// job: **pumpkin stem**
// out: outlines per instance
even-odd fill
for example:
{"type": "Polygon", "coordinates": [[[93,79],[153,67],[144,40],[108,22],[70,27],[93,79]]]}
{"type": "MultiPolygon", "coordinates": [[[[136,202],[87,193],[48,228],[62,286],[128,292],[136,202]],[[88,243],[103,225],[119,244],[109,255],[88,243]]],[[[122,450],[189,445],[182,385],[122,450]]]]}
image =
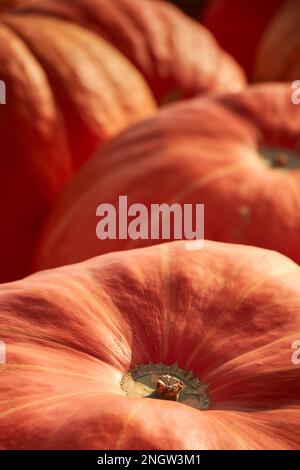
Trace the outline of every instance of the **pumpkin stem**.
{"type": "Polygon", "coordinates": [[[184,384],[177,378],[170,375],[163,375],[158,378],[156,385],[155,394],[159,395],[161,399],[171,400],[178,401],[180,393],[184,389],[184,384]]]}
{"type": "Polygon", "coordinates": [[[293,169],[300,169],[300,155],[298,151],[291,149],[280,147],[267,147],[263,146],[258,149],[261,156],[268,162],[270,167],[274,169],[286,169],[284,170],[293,169]]]}
{"type": "Polygon", "coordinates": [[[289,163],[289,158],[288,154],[284,153],[285,152],[281,152],[277,154],[274,159],[273,164],[274,167],[287,167],[289,163]]]}
{"type": "Polygon", "coordinates": [[[158,364],[153,364],[149,363],[135,366],[134,368],[123,374],[120,384],[121,388],[129,397],[171,400],[185,404],[199,410],[205,410],[209,408],[210,402],[209,398],[206,392],[208,386],[201,383],[197,377],[194,377],[192,371],[187,371],[180,369],[177,363],[172,365],[158,364]]]}

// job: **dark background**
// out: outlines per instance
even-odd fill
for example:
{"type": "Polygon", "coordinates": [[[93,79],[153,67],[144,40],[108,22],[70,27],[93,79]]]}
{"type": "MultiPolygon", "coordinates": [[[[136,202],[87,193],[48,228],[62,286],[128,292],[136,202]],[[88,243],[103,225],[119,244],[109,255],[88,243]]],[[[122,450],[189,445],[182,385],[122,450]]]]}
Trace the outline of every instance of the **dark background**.
{"type": "Polygon", "coordinates": [[[201,12],[205,4],[208,3],[208,0],[167,0],[171,3],[172,3],[183,10],[188,15],[198,19],[200,18],[201,12]]]}

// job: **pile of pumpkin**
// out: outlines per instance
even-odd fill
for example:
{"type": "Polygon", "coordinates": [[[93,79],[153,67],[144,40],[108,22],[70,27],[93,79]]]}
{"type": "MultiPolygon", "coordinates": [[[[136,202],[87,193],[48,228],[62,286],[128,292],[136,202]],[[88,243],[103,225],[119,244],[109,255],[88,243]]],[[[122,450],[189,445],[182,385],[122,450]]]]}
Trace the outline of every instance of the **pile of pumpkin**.
{"type": "Polygon", "coordinates": [[[5,85],[6,104],[0,104],[0,215],[0,342],[6,355],[0,366],[0,449],[300,449],[300,361],[291,361],[294,346],[300,338],[300,106],[293,100],[300,77],[300,2],[296,0],[207,0],[199,18],[191,19],[170,3],[158,0],[1,0],[0,5],[0,78],[5,85]],[[101,239],[96,238],[96,207],[103,202],[117,206],[119,195],[127,195],[129,203],[201,203],[205,205],[205,241],[202,250],[187,250],[185,241],[101,239]]]}

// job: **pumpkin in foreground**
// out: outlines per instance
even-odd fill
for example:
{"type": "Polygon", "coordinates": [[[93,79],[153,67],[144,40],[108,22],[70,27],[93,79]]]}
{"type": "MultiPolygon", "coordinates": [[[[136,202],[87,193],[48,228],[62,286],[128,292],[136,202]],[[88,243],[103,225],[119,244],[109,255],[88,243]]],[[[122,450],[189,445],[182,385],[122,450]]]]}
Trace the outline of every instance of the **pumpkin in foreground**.
{"type": "Polygon", "coordinates": [[[18,11],[0,14],[0,76],[6,87],[6,104],[0,105],[0,136],[1,148],[0,171],[0,203],[1,223],[0,246],[0,282],[13,280],[24,275],[41,224],[63,185],[73,172],[86,160],[97,146],[133,122],[152,113],[155,108],[153,97],[141,75],[120,53],[98,36],[79,26],[65,21],[36,14],[23,15],[18,11]]]}
{"type": "MultiPolygon", "coordinates": [[[[169,3],[146,0],[74,0],[70,1],[66,0],[19,0],[22,5],[28,5],[27,12],[51,17],[61,18],[88,28],[107,40],[123,53],[140,71],[144,76],[158,101],[162,103],[184,97],[193,96],[213,91],[235,91],[245,87],[245,77],[241,68],[230,55],[221,49],[209,31],[200,24],[186,16],[178,9],[169,3]]],[[[23,12],[26,16],[26,7],[23,12]]]]}
{"type": "Polygon", "coordinates": [[[103,219],[95,214],[102,203],[111,203],[118,213],[119,195],[128,195],[128,207],[134,203],[144,204],[151,214],[151,204],[196,204],[203,203],[205,207],[205,238],[233,243],[247,244],[277,250],[300,263],[300,157],[300,106],[295,106],[291,103],[290,86],[283,84],[264,84],[247,88],[239,93],[193,100],[173,106],[132,127],[110,142],[85,165],[65,189],[45,227],[34,262],[34,269],[42,269],[77,262],[99,254],[158,243],[164,240],[144,239],[98,239],[96,235],[97,224],[103,219]]]}
{"type": "Polygon", "coordinates": [[[0,286],[0,338],[7,346],[7,363],[0,366],[0,448],[5,449],[295,449],[300,447],[300,366],[293,365],[291,344],[300,336],[300,267],[278,253],[257,248],[206,241],[202,250],[186,250],[186,241],[177,241],[146,248],[96,257],[83,263],[38,273],[17,282],[0,286]]]}

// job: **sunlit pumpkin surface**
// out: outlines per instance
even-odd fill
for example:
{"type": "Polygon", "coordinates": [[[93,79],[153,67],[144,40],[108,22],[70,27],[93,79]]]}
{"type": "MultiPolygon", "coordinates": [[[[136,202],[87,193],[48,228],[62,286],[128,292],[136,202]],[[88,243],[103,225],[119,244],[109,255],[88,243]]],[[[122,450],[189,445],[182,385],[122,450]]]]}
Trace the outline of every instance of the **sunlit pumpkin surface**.
{"type": "Polygon", "coordinates": [[[187,17],[177,8],[167,2],[143,0],[44,0],[40,2],[34,2],[30,0],[16,0],[18,4],[28,6],[27,13],[25,7],[23,14],[32,13],[49,17],[54,16],[82,26],[91,30],[111,43],[131,61],[144,76],[158,101],[162,103],[181,97],[193,96],[213,91],[235,91],[245,87],[245,76],[242,69],[233,58],[229,55],[219,46],[211,33],[199,23],[187,17]]]}
{"type": "Polygon", "coordinates": [[[133,122],[152,113],[155,109],[154,99],[143,78],[131,63],[107,42],[87,29],[63,20],[33,13],[24,14],[20,11],[8,11],[0,15],[0,78],[6,83],[7,103],[0,106],[0,137],[1,147],[0,170],[0,206],[1,222],[0,245],[0,282],[10,281],[24,276],[27,272],[29,259],[42,223],[67,179],[88,159],[95,148],[133,122]]]}
{"type": "Polygon", "coordinates": [[[79,264],[39,273],[18,282],[0,286],[0,338],[7,343],[7,365],[0,365],[0,448],[7,449],[295,449],[300,446],[300,368],[291,362],[291,343],[300,337],[300,267],[278,253],[257,248],[206,241],[203,250],[186,250],[186,242],[180,241],[136,250],[105,255],[79,264]],[[186,374],[178,378],[205,385],[208,400],[206,409],[199,409],[184,403],[157,398],[133,397],[124,386],[124,376],[143,366],[145,371],[149,363],[158,367],[159,373],[169,374],[174,363],[186,374]]]}

